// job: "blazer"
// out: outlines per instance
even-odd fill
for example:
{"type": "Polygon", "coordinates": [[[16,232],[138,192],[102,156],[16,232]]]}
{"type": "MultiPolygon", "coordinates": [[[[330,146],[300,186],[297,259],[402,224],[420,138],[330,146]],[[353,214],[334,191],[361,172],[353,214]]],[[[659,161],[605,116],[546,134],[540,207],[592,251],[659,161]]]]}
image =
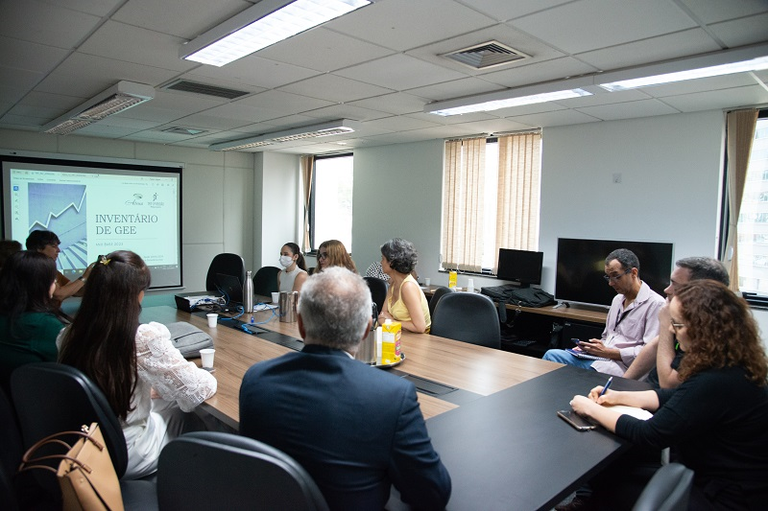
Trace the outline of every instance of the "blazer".
{"type": "Polygon", "coordinates": [[[246,372],[240,391],[240,433],[272,445],[296,459],[314,479],[332,510],[382,510],[389,498],[392,483],[397,488],[403,501],[418,509],[442,509],[447,504],[451,489],[450,477],[431,444],[412,383],[353,359],[346,352],[308,343],[302,351],[255,364],[246,372]]]}

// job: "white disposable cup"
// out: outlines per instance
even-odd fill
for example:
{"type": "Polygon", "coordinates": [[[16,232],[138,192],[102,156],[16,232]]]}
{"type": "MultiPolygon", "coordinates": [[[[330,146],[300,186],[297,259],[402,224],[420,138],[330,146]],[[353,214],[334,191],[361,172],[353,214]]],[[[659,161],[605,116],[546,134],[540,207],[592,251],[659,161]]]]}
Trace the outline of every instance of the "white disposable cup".
{"type": "Polygon", "coordinates": [[[429,287],[431,283],[431,279],[430,278],[426,278],[424,279],[425,285],[425,286],[429,287]]]}
{"type": "Polygon", "coordinates": [[[278,292],[273,292],[271,293],[272,303],[278,304],[279,303],[280,293],[278,292]]]}
{"type": "Polygon", "coordinates": [[[214,360],[215,349],[209,348],[211,349],[204,349],[200,350],[201,360],[202,358],[202,367],[208,369],[213,368],[214,360]]]}
{"type": "Polygon", "coordinates": [[[474,292],[474,283],[472,278],[469,278],[467,284],[467,291],[470,292],[474,292]]]}
{"type": "Polygon", "coordinates": [[[218,313],[209,313],[205,316],[207,316],[208,326],[212,328],[218,327],[217,326],[218,313]]]}

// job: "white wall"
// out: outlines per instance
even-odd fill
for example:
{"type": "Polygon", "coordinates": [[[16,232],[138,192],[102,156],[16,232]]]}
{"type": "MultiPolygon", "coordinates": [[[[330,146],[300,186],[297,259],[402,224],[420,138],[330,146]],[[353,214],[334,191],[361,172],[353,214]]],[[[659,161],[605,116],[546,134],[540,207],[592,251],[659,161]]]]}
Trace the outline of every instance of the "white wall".
{"type": "Polygon", "coordinates": [[[162,145],[76,136],[60,136],[0,129],[0,148],[21,151],[70,154],[182,163],[182,235],[183,281],[185,291],[196,291],[204,289],[206,272],[213,257],[220,252],[234,252],[242,255],[248,264],[254,260],[252,225],[260,221],[260,212],[254,212],[251,200],[254,194],[254,159],[252,154],[211,152],[203,149],[182,148],[162,145]]]}

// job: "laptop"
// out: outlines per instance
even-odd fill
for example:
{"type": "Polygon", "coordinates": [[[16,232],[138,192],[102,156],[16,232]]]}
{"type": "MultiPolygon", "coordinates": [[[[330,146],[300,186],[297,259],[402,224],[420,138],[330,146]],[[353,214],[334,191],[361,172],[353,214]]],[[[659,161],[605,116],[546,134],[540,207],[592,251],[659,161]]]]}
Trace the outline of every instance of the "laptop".
{"type": "Polygon", "coordinates": [[[228,303],[236,302],[239,303],[243,302],[242,286],[243,286],[238,277],[220,273],[216,273],[214,279],[214,284],[217,290],[223,294],[228,303]]]}

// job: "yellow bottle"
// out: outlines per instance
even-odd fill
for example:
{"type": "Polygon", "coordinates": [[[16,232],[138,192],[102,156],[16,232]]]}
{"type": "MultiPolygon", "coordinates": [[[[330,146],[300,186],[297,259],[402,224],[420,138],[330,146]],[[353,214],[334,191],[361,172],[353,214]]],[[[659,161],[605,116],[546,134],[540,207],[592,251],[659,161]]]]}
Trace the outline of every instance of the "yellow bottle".
{"type": "Polygon", "coordinates": [[[455,271],[450,271],[449,274],[449,282],[448,287],[452,289],[456,287],[457,283],[457,272],[455,271]]]}
{"type": "Polygon", "coordinates": [[[392,364],[401,360],[401,323],[387,319],[382,326],[382,337],[381,364],[392,364]]]}

